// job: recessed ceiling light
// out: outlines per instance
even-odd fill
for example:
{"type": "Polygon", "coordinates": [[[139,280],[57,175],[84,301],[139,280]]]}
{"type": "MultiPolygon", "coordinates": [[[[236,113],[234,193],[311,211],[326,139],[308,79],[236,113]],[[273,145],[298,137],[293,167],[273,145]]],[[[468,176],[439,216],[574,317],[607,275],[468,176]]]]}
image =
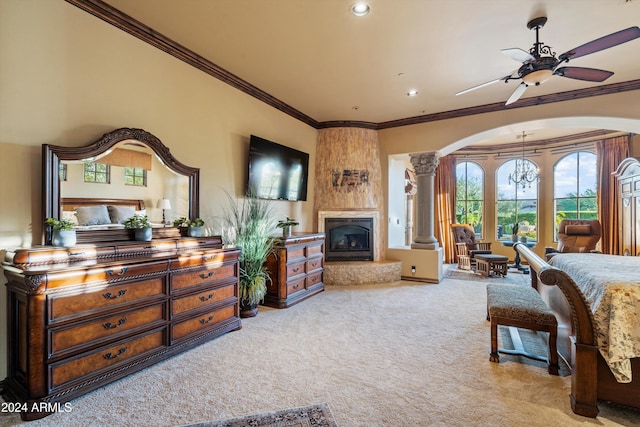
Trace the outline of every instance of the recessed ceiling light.
{"type": "Polygon", "coordinates": [[[411,97],[416,96],[417,96],[419,92],[415,89],[412,89],[407,92],[407,96],[411,97]]]}
{"type": "Polygon", "coordinates": [[[370,11],[370,7],[364,2],[358,2],[354,4],[353,4],[351,8],[351,12],[356,16],[363,16],[367,15],[370,11]]]}

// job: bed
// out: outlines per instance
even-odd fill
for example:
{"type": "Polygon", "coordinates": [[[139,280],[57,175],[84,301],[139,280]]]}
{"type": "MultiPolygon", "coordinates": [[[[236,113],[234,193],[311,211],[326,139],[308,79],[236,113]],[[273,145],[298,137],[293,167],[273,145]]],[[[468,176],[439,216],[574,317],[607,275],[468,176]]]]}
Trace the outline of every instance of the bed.
{"type": "Polygon", "coordinates": [[[597,401],[601,400],[640,409],[640,258],[598,254],[557,254],[548,263],[523,244],[515,244],[516,250],[530,264],[532,284],[555,313],[559,323],[558,336],[558,350],[571,369],[572,380],[571,405],[574,412],[582,416],[595,417],[598,412],[597,401]]]}
{"type": "MultiPolygon", "coordinates": [[[[69,220],[74,223],[76,231],[78,243],[96,242],[97,239],[101,241],[110,241],[131,240],[131,233],[125,229],[122,222],[135,214],[147,215],[144,201],[139,199],[95,198],[60,198],[61,218],[69,220]]],[[[167,228],[161,231],[162,237],[172,237],[166,234],[175,234],[180,232],[167,228]]],[[[152,227],[159,229],[165,227],[160,223],[152,223],[152,227]]],[[[158,235],[158,231],[154,231],[154,236],[158,235]]]]}

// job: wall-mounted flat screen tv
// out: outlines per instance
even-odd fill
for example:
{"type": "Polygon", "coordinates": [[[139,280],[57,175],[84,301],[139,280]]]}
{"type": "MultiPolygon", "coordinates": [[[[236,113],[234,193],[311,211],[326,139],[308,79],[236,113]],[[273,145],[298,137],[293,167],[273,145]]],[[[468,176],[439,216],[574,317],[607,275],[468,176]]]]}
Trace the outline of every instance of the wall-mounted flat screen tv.
{"type": "Polygon", "coordinates": [[[252,134],[250,138],[248,184],[248,190],[260,198],[267,199],[297,201],[307,201],[307,189],[309,154],[256,136],[252,134]]]}

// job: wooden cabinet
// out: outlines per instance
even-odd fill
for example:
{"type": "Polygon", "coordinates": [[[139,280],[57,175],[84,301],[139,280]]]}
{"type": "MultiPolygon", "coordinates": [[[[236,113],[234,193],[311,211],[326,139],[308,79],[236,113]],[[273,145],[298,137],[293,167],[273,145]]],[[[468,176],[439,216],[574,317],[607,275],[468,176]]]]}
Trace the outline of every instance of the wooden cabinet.
{"type": "Polygon", "coordinates": [[[622,161],[615,173],[618,181],[618,186],[620,193],[620,199],[618,200],[619,212],[620,254],[623,255],[635,256],[640,255],[640,162],[634,158],[628,158],[622,161]]]}
{"type": "MultiPolygon", "coordinates": [[[[4,382],[3,396],[10,401],[53,404],[66,402],[99,387],[221,335],[241,327],[238,300],[238,249],[221,249],[221,239],[208,237],[164,239],[143,244],[131,242],[113,243],[107,246],[79,246],[69,249],[44,246],[9,253],[3,266],[8,283],[8,376],[4,382]]],[[[22,412],[24,420],[39,418],[48,414],[41,412],[22,412]]]]}
{"type": "Polygon", "coordinates": [[[323,275],[325,236],[321,234],[294,233],[291,237],[275,238],[272,252],[267,259],[266,264],[271,280],[267,287],[267,293],[264,300],[264,305],[279,308],[286,308],[324,290],[323,275]]]}

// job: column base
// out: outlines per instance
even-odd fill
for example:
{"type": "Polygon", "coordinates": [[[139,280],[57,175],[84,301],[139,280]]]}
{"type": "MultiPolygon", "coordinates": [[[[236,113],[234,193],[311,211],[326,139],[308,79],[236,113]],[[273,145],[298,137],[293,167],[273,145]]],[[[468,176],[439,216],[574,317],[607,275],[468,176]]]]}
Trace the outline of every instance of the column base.
{"type": "Polygon", "coordinates": [[[419,249],[432,250],[436,250],[439,248],[439,244],[440,243],[437,242],[433,243],[412,243],[411,246],[412,249],[419,249]]]}

